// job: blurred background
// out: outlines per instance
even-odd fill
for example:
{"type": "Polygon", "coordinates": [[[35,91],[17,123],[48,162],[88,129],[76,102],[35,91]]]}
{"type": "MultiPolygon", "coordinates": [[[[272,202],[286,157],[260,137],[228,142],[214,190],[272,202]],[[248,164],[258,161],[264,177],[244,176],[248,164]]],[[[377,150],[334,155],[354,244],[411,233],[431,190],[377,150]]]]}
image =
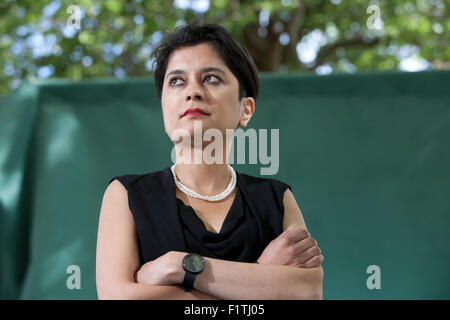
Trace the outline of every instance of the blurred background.
{"type": "Polygon", "coordinates": [[[450,68],[450,61],[448,0],[350,0],[273,0],[269,1],[253,0],[176,0],[172,1],[154,0],[149,1],[137,0],[54,0],[50,1],[34,0],[3,0],[0,4],[0,97],[11,89],[18,87],[23,79],[34,78],[45,79],[55,77],[76,80],[97,77],[114,77],[120,79],[137,76],[149,77],[154,66],[149,57],[153,47],[160,41],[166,31],[195,19],[205,22],[221,23],[249,50],[260,72],[309,72],[321,75],[339,72],[350,73],[369,70],[390,70],[413,71],[450,68]],[[70,27],[76,24],[71,16],[76,14],[80,17],[78,28],[70,27]],[[74,10],[70,5],[78,5],[74,10]]]}
{"type": "MultiPolygon", "coordinates": [[[[324,299],[450,299],[450,150],[448,141],[450,136],[450,37],[449,0],[279,0],[267,1],[245,0],[66,0],[0,0],[0,299],[96,299],[95,264],[98,220],[103,194],[111,178],[124,174],[144,174],[171,166],[171,142],[165,133],[160,102],[153,82],[151,53],[167,32],[194,20],[223,24],[254,58],[261,80],[261,90],[249,128],[279,129],[279,172],[271,177],[290,184],[310,232],[317,241],[324,255],[324,299]]],[[[260,177],[260,167],[267,167],[258,160],[257,164],[232,164],[237,171],[260,177]]]]}

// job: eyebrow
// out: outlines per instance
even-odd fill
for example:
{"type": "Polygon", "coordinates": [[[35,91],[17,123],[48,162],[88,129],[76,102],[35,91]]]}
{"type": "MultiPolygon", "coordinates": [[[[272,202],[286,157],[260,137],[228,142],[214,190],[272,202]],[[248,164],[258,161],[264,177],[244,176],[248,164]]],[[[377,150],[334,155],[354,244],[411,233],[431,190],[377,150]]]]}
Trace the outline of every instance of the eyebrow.
{"type": "MultiPolygon", "coordinates": [[[[215,67],[205,67],[200,70],[201,73],[204,73],[214,71],[221,73],[224,75],[226,75],[226,74],[222,69],[215,67]]],[[[175,74],[183,74],[187,73],[183,70],[179,69],[175,69],[167,74],[166,77],[167,79],[170,75],[175,74]]]]}

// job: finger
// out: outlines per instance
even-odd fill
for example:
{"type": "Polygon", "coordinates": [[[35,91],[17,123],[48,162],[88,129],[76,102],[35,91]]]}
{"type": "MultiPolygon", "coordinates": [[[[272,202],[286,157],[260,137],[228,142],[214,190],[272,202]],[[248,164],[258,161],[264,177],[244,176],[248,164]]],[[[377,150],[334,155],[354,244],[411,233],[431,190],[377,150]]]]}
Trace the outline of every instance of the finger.
{"type": "Polygon", "coordinates": [[[297,242],[310,236],[309,232],[305,229],[302,227],[293,227],[295,228],[290,228],[286,230],[283,232],[284,236],[293,242],[297,242]]]}
{"type": "Polygon", "coordinates": [[[310,237],[308,237],[294,244],[294,254],[297,256],[302,254],[303,252],[312,247],[317,246],[317,243],[314,238],[310,237]]]}
{"type": "Polygon", "coordinates": [[[309,268],[319,267],[322,264],[324,260],[324,256],[322,255],[318,255],[313,257],[303,264],[298,267],[309,268]]]}
{"type": "Polygon", "coordinates": [[[321,251],[319,247],[317,246],[313,246],[299,254],[297,258],[296,259],[297,263],[302,264],[306,262],[312,258],[313,257],[321,254],[321,251]]]}

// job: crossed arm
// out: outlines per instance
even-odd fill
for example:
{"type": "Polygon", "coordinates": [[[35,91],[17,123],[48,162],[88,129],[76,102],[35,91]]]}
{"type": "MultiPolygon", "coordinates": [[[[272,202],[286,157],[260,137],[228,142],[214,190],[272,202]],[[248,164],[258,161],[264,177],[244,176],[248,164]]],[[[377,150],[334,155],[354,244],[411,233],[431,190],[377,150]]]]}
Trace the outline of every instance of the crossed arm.
{"type": "Polygon", "coordinates": [[[322,299],[322,291],[323,271],[321,265],[323,258],[315,240],[308,233],[299,208],[290,190],[286,190],[284,197],[285,214],[283,226],[284,232],[270,243],[259,258],[257,263],[246,263],[222,260],[205,257],[205,270],[196,277],[193,291],[185,292],[180,288],[184,275],[180,262],[186,253],[175,251],[169,252],[155,260],[148,262],[139,268],[139,263],[137,237],[133,219],[128,207],[127,192],[121,184],[115,180],[108,186],[104,196],[100,216],[97,246],[97,290],[99,299],[322,299]]]}

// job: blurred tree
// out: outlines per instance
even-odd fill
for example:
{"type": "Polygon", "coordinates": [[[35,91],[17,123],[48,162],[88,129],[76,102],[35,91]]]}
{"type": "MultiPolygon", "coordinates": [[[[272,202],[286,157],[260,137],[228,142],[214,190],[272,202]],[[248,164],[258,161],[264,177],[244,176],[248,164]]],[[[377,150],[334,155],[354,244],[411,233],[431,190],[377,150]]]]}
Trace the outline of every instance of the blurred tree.
{"type": "Polygon", "coordinates": [[[377,1],[303,0],[179,0],[172,1],[156,0],[54,0],[50,1],[16,0],[3,0],[0,4],[0,96],[20,84],[21,79],[32,77],[44,78],[55,77],[78,79],[93,77],[109,77],[148,76],[152,70],[152,62],[149,58],[153,48],[167,31],[172,31],[174,27],[195,20],[222,24],[249,50],[260,72],[285,72],[314,71],[319,74],[372,70],[450,68],[448,0],[381,0],[377,1]],[[80,29],[71,28],[73,11],[67,11],[71,5],[77,5],[80,10],[80,29]]]}

